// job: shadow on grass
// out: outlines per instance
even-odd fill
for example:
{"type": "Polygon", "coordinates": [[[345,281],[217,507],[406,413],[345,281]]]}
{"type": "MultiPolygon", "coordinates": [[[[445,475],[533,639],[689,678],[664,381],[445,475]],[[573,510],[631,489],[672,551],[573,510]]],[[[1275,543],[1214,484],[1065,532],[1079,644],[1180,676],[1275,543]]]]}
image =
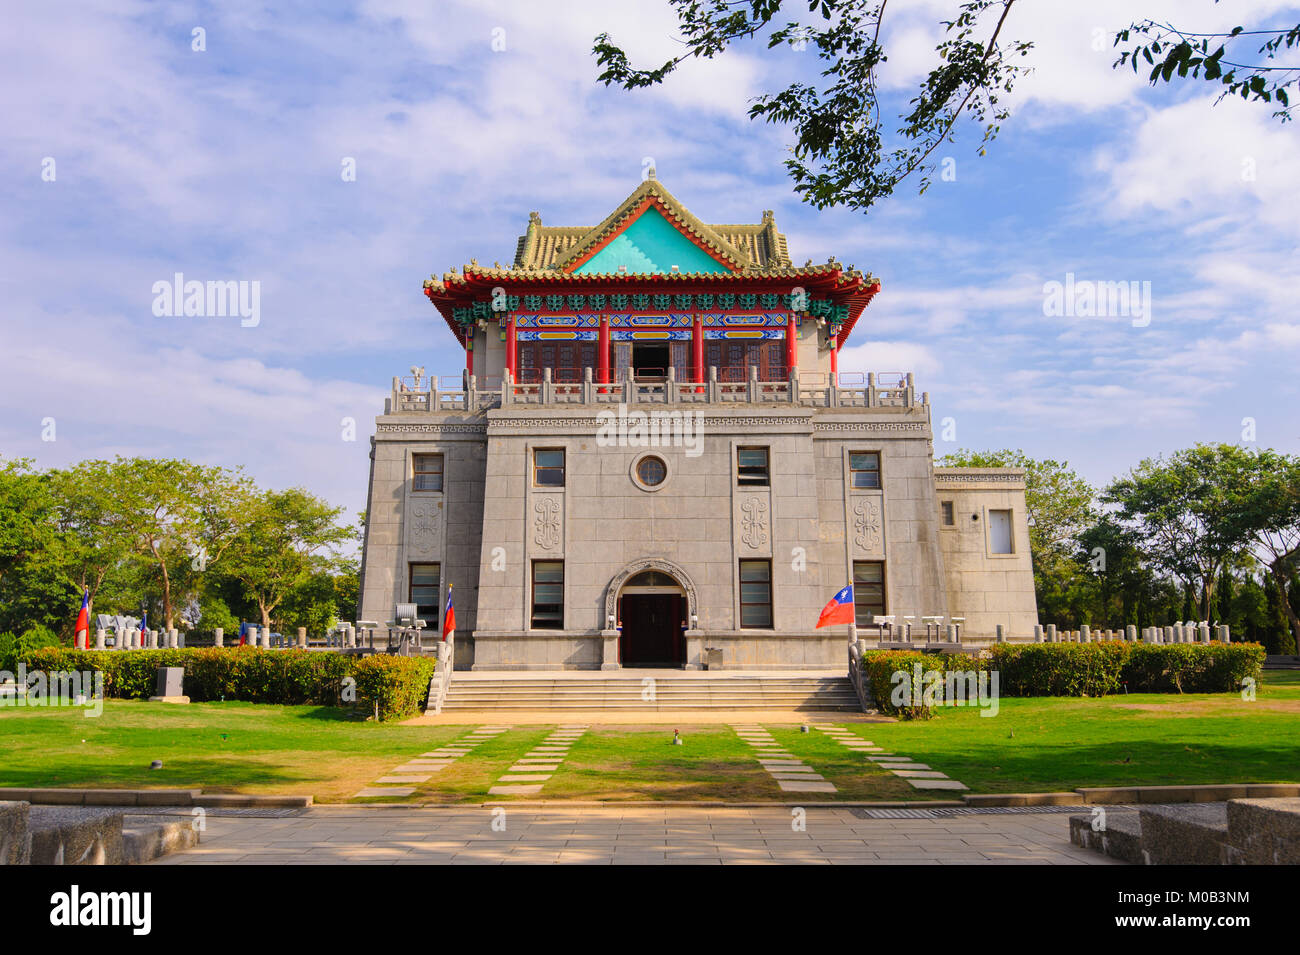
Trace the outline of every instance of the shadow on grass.
{"type": "Polygon", "coordinates": [[[199,789],[210,792],[240,789],[247,786],[303,786],[319,781],[320,775],[296,772],[286,766],[264,765],[243,761],[233,765],[226,760],[184,759],[165,759],[163,770],[150,770],[148,761],[136,766],[125,766],[118,762],[87,762],[79,759],[75,767],[63,766],[53,769],[36,767],[8,768],[3,772],[3,786],[16,788],[124,788],[199,789]]]}

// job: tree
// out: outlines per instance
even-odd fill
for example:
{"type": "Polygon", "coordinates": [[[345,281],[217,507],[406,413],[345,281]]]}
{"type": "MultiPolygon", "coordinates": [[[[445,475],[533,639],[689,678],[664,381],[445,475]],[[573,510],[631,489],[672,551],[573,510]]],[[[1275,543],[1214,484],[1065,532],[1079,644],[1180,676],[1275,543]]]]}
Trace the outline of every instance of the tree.
{"type": "Polygon", "coordinates": [[[1114,65],[1117,69],[1127,64],[1137,73],[1141,59],[1152,67],[1148,77],[1151,86],[1172,82],[1175,78],[1201,80],[1222,87],[1217,103],[1225,97],[1239,95],[1244,99],[1279,104],[1272,116],[1283,122],[1290,121],[1292,108],[1287,91],[1300,80],[1300,66],[1276,65],[1278,51],[1300,48],[1300,24],[1289,28],[1247,30],[1240,25],[1227,32],[1191,32],[1166,23],[1146,19],[1115,35],[1114,45],[1129,44],[1114,65]],[[1255,43],[1261,43],[1253,53],[1240,48],[1255,43]],[[1256,59],[1253,63],[1241,62],[1246,59],[1256,59]]]}
{"type": "Polygon", "coordinates": [[[247,518],[252,483],[240,473],[177,459],[118,458],[113,462],[91,461],[78,466],[89,470],[90,479],[100,479],[109,491],[109,507],[120,518],[130,537],[135,553],[158,572],[164,626],[173,628],[175,605],[186,603],[197,587],[199,573],[220,559],[247,518]]]}
{"type": "Polygon", "coordinates": [[[55,537],[55,501],[46,476],[34,470],[29,458],[0,462],[0,631],[23,632],[33,627],[70,628],[75,618],[70,588],[54,571],[46,555],[55,537]]]}
{"type": "Polygon", "coordinates": [[[106,580],[132,556],[134,543],[131,528],[124,515],[116,510],[110,471],[102,466],[103,462],[89,462],[64,470],[49,471],[48,480],[55,503],[54,523],[56,531],[47,546],[45,556],[54,574],[78,594],[89,591],[92,607],[106,580]]]}
{"type": "Polygon", "coordinates": [[[30,458],[0,462],[0,580],[24,561],[48,547],[53,535],[54,500],[47,482],[42,475],[32,471],[30,458]]]}
{"type": "MultiPolygon", "coordinates": [[[[927,190],[936,167],[931,157],[940,144],[953,141],[962,116],[984,127],[978,153],[982,156],[1010,113],[1000,101],[1027,69],[1014,61],[1032,50],[1032,42],[1002,41],[1003,27],[1016,0],[978,0],[956,3],[952,20],[944,20],[945,36],[936,48],[936,61],[891,137],[879,99],[877,71],[889,52],[879,39],[889,0],[806,0],[809,23],[779,20],[782,7],[805,7],[779,0],[668,0],[677,15],[683,51],[656,68],[635,69],[607,32],[599,34],[592,43],[601,82],[630,90],[659,84],[687,59],[718,57],[735,43],[765,40],[768,49],[788,45],[801,50],[813,45],[823,66],[817,84],[796,80],[780,91],[761,95],[749,109],[750,118],[793,127],[795,140],[785,164],[802,199],[819,208],[843,205],[865,212],[916,172],[921,194],[927,190]]],[[[1114,46],[1122,49],[1114,67],[1151,65],[1150,85],[1191,77],[1222,86],[1222,95],[1279,104],[1274,116],[1285,122],[1292,111],[1287,92],[1300,78],[1300,67],[1276,64],[1278,52],[1300,48],[1300,27],[1197,33],[1147,19],[1114,34],[1114,46]],[[1254,52],[1237,49],[1252,42],[1262,44],[1254,52]]]]}
{"type": "Polygon", "coordinates": [[[1244,530],[1234,514],[1232,500],[1236,468],[1232,445],[1198,445],[1175,453],[1168,459],[1145,459],[1126,477],[1115,480],[1108,488],[1103,499],[1117,506],[1120,518],[1132,522],[1146,542],[1146,549],[1156,563],[1186,584],[1204,620],[1210,617],[1211,602],[1218,577],[1244,544],[1244,530]]]}
{"type": "Polygon", "coordinates": [[[919,173],[921,193],[929,186],[936,165],[931,157],[942,142],[950,141],[963,114],[982,125],[981,156],[1009,113],[1000,101],[1024,70],[1011,59],[1026,56],[1032,44],[1021,42],[1000,43],[1003,27],[1015,0],[969,0],[959,3],[936,50],[936,62],[913,99],[893,138],[888,134],[878,92],[877,70],[887,57],[879,38],[888,0],[809,0],[807,7],[816,25],[794,22],[778,23],[781,0],[669,0],[678,17],[685,50],[655,69],[633,69],[625,52],[604,32],[594,39],[593,52],[602,71],[597,81],[631,90],[658,84],[689,58],[712,58],[738,42],[765,38],[768,49],[787,45],[802,49],[811,44],[823,66],[818,86],[796,81],[777,93],[761,95],[748,111],[751,119],[793,126],[797,137],[786,166],[802,199],[819,208],[842,205],[865,211],[914,173],[919,173]]]}
{"type": "Polygon", "coordinates": [[[1256,558],[1267,571],[1282,597],[1281,604],[1294,640],[1300,647],[1300,618],[1287,595],[1289,582],[1294,577],[1300,557],[1300,458],[1268,450],[1251,451],[1230,445],[1221,445],[1220,450],[1230,474],[1229,518],[1236,534],[1250,547],[1256,558]]]}
{"type": "Polygon", "coordinates": [[[337,522],[344,509],[333,507],[301,489],[295,488],[280,492],[269,491],[261,495],[250,508],[249,519],[236,538],[236,544],[224,563],[225,572],[238,579],[260,613],[262,627],[270,626],[271,615],[296,589],[305,585],[317,574],[331,570],[337,559],[332,549],[353,539],[355,529],[337,522]]]}

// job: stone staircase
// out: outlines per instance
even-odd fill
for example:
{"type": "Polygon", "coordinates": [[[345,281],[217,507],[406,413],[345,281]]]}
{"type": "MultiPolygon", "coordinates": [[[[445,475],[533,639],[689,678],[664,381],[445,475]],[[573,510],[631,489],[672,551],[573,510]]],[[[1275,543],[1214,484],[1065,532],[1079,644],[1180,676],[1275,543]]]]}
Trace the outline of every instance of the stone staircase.
{"type": "Polygon", "coordinates": [[[598,710],[638,711],[713,710],[862,711],[856,693],[847,677],[782,675],[707,677],[674,676],[654,675],[652,687],[645,682],[646,676],[570,676],[566,678],[517,677],[509,675],[451,679],[442,711],[473,710],[598,710]]]}

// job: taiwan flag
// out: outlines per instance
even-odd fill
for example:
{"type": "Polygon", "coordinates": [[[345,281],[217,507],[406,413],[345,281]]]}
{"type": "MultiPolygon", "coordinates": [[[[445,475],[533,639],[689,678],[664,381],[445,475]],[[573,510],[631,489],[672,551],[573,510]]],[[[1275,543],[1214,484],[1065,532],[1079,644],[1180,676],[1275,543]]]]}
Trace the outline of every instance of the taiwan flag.
{"type": "Polygon", "coordinates": [[[143,614],[140,625],[139,640],[139,647],[143,649],[146,645],[147,633],[147,611],[142,611],[143,614]]]}
{"type": "Polygon", "coordinates": [[[83,601],[76,622],[74,630],[74,648],[81,648],[81,635],[84,631],[86,635],[85,645],[84,649],[89,649],[88,620],[88,607],[89,599],[88,588],[83,593],[83,601]]]}
{"type": "Polygon", "coordinates": [[[444,614],[442,640],[445,641],[450,637],[454,638],[455,626],[455,618],[451,587],[449,584],[448,595],[448,599],[444,614]]]}
{"type": "Polygon", "coordinates": [[[855,609],[853,587],[849,585],[837,593],[823,609],[817,621],[816,628],[841,624],[855,624],[855,609]]]}

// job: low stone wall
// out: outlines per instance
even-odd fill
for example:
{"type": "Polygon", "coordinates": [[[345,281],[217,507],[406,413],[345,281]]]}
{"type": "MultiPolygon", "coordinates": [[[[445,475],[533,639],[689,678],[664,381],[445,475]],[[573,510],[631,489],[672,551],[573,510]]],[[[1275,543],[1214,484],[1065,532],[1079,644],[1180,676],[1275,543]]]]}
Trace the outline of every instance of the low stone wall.
{"type": "Polygon", "coordinates": [[[1230,799],[1225,802],[1190,802],[1108,810],[1100,814],[1071,816],[1071,842],[1133,864],[1164,865],[1300,865],[1300,797],[1230,799]]]}

